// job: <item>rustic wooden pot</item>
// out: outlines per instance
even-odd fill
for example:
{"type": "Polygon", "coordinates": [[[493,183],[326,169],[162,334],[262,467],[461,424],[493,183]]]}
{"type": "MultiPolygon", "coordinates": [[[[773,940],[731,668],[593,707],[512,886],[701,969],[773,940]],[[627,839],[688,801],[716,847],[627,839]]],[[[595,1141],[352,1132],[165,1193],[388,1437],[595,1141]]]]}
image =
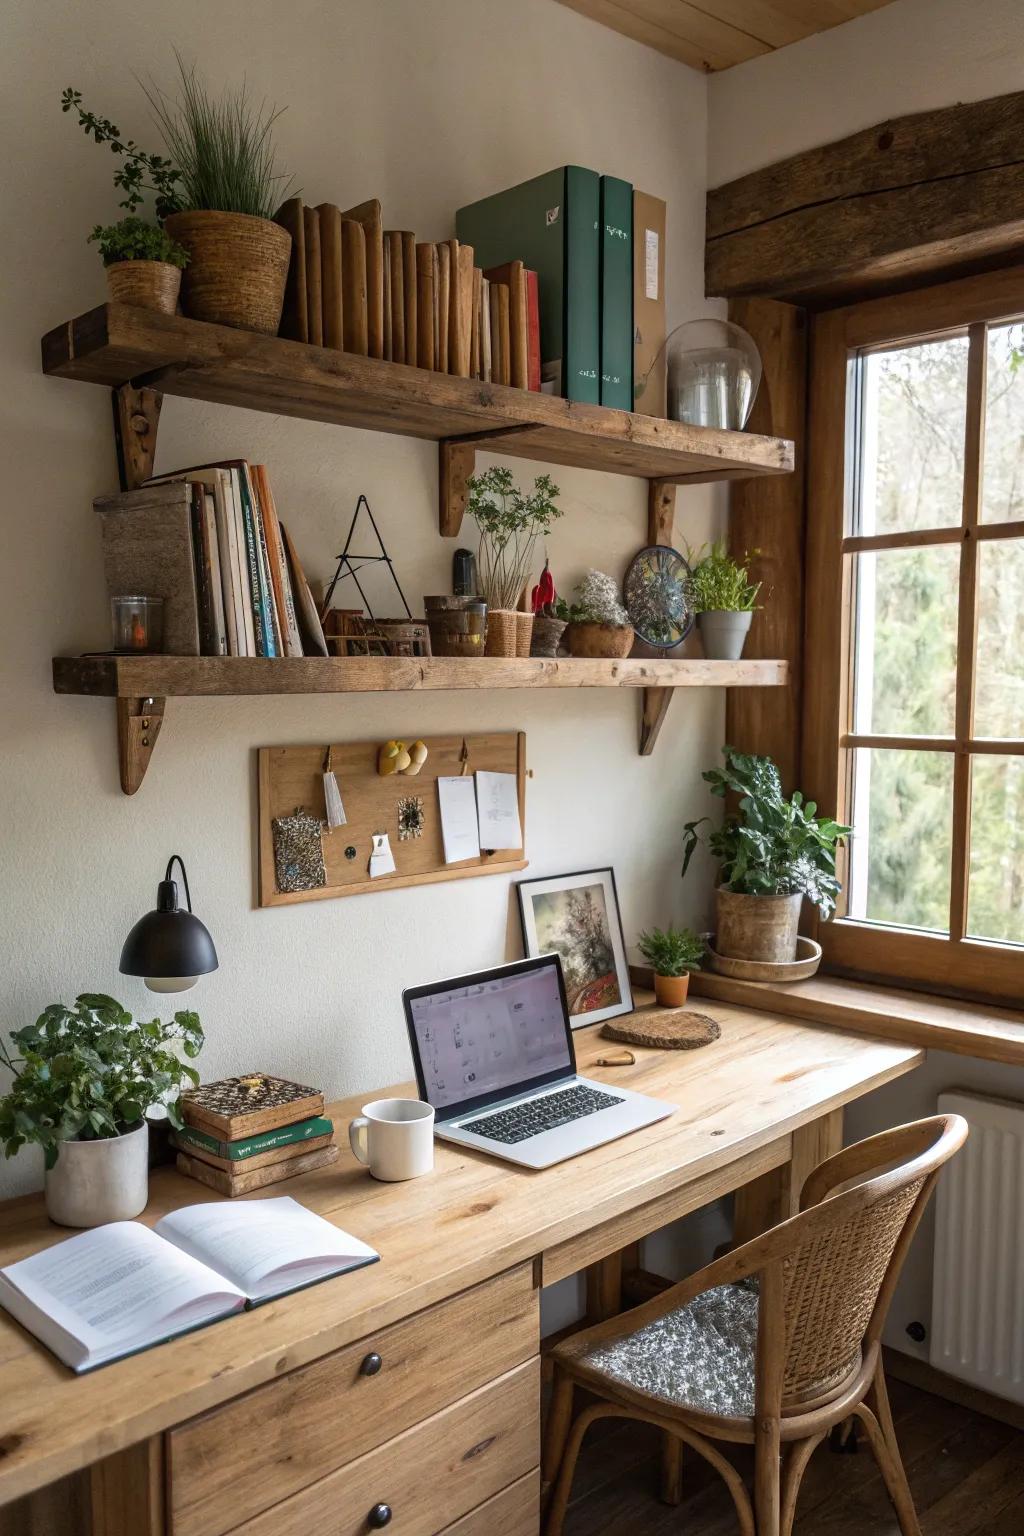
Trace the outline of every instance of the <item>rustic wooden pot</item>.
{"type": "Polygon", "coordinates": [[[609,624],[582,622],[571,622],[567,628],[566,639],[571,656],[579,658],[623,658],[629,656],[634,640],[634,629],[630,626],[617,626],[609,624]]]}
{"type": "Polygon", "coordinates": [[[674,1008],[680,1007],[686,1002],[690,977],[688,971],[679,976],[667,976],[654,972],[654,987],[657,1003],[663,1007],[674,1008]]]}
{"type": "Polygon", "coordinates": [[[534,623],[534,615],[530,612],[519,611],[516,615],[516,658],[528,658],[531,653],[531,646],[534,623]]]}
{"type": "Polygon", "coordinates": [[[517,652],[518,616],[515,610],[489,608],[487,616],[487,629],[485,654],[490,657],[514,658],[517,652]]]}
{"type": "Polygon", "coordinates": [[[291,250],[291,238],[287,231],[272,221],[246,215],[210,210],[193,210],[171,214],[164,222],[165,232],[189,251],[191,257],[182,280],[182,306],[186,315],[199,320],[267,334],[276,334],[280,323],[291,250]]]}
{"type": "Polygon", "coordinates": [[[777,962],[789,962],[796,958],[799,920],[803,897],[800,893],[789,895],[754,895],[738,894],[720,886],[716,891],[716,950],[719,955],[730,958],[777,962]]]}
{"type": "Polygon", "coordinates": [[[173,315],[176,309],[181,283],[182,269],[171,263],[149,260],[128,260],[109,264],[105,267],[110,300],[173,315]]]}

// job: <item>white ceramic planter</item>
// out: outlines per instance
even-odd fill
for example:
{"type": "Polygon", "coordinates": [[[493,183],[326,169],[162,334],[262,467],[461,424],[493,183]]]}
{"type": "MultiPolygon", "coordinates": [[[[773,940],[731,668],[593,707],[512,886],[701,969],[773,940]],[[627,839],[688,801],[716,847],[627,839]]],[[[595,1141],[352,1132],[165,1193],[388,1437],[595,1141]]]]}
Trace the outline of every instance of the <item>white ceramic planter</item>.
{"type": "Polygon", "coordinates": [[[750,628],[753,615],[751,611],[740,612],[715,610],[698,613],[697,622],[706,659],[737,660],[741,658],[746,638],[750,628]]]}
{"type": "Polygon", "coordinates": [[[144,1209],[148,1199],[149,1133],[144,1121],[137,1129],[121,1136],[91,1141],[62,1141],[56,1163],[45,1175],[45,1193],[48,1216],[57,1224],[80,1228],[92,1227],[135,1217],[144,1209]]]}

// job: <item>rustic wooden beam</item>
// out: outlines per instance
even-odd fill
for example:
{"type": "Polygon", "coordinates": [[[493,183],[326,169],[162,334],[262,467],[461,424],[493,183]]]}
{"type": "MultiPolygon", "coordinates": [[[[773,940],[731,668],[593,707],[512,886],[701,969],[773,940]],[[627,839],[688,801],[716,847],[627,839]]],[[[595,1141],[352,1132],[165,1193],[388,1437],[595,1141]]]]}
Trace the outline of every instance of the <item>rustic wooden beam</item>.
{"type": "Polygon", "coordinates": [[[790,158],[710,191],[707,200],[706,291],[727,298],[757,294],[815,303],[862,296],[885,287],[965,273],[1024,258],[1024,91],[886,121],[849,137],[790,158]]]}
{"type": "Polygon", "coordinates": [[[726,706],[726,740],[741,750],[772,756],[778,765],[785,785],[795,789],[799,774],[801,731],[801,671],[803,648],[803,575],[805,518],[804,437],[806,403],[807,324],[804,310],[768,299],[733,300],[729,315],[752,335],[762,355],[764,372],[751,419],[754,431],[770,421],[797,441],[795,473],[771,484],[735,484],[730,491],[729,546],[737,559],[756,551],[751,562],[752,576],[762,582],[761,605],[755,614],[745,651],[750,658],[777,656],[790,662],[787,688],[769,696],[762,690],[729,690],[726,706]]]}

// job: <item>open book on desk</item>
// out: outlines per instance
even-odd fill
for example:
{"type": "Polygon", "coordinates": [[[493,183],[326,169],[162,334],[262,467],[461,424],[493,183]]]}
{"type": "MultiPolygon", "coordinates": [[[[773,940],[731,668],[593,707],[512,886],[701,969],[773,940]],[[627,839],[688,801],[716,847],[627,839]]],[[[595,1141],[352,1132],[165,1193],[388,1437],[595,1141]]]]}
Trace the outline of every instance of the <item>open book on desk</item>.
{"type": "Polygon", "coordinates": [[[213,1202],[183,1208],[166,1215],[153,1230],[135,1221],[113,1223],[72,1237],[0,1271],[0,1305],[76,1372],[90,1370],[249,1307],[378,1260],[377,1252],[287,1197],[232,1204],[213,1202]]]}

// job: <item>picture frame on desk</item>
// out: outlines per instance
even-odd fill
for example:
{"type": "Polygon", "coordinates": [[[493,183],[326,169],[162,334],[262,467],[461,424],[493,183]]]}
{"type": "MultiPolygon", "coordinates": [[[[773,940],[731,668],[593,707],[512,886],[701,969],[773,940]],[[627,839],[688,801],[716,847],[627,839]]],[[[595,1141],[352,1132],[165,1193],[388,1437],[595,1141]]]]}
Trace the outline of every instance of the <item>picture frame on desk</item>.
{"type": "Polygon", "coordinates": [[[634,1007],[613,868],[605,868],[516,882],[525,952],[529,958],[553,952],[561,957],[571,1023],[574,1030],[632,1012],[634,1007]]]}

